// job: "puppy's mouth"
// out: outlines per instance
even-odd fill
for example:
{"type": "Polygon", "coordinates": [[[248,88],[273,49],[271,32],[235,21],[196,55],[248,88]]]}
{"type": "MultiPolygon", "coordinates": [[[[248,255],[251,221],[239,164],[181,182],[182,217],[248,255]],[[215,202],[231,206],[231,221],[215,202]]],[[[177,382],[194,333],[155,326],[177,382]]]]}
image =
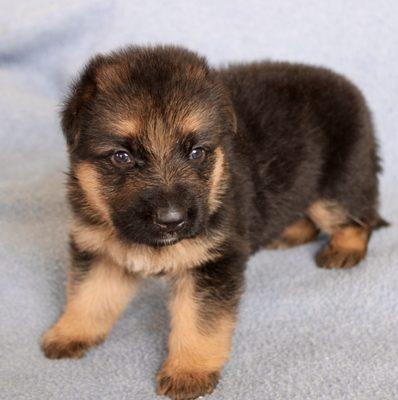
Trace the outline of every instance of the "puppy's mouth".
{"type": "Polygon", "coordinates": [[[183,239],[179,238],[176,234],[176,236],[165,238],[158,239],[154,242],[154,246],[157,247],[162,247],[169,246],[173,245],[177,243],[183,239]]]}
{"type": "Polygon", "coordinates": [[[123,217],[115,218],[114,225],[120,235],[126,242],[146,245],[155,248],[159,248],[168,246],[172,246],[184,240],[195,238],[203,232],[203,225],[198,220],[190,221],[180,229],[167,231],[148,221],[140,221],[142,224],[132,223],[138,221],[130,219],[126,221],[123,217]]]}
{"type": "Polygon", "coordinates": [[[190,234],[182,234],[174,232],[172,233],[168,233],[163,235],[162,237],[154,239],[151,245],[155,247],[163,247],[175,245],[183,240],[187,239],[191,239],[197,236],[199,232],[193,232],[190,234]]]}

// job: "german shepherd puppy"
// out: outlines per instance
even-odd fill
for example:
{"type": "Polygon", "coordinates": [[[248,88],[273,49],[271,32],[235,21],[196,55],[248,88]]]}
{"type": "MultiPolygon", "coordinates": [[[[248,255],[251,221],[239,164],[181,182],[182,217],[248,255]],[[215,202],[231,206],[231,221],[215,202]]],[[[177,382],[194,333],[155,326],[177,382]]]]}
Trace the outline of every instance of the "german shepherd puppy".
{"type": "Polygon", "coordinates": [[[316,255],[317,266],[325,268],[351,268],[365,257],[369,238],[373,229],[385,224],[378,214],[378,182],[379,162],[370,114],[360,91],[343,77],[325,69],[282,63],[263,62],[212,70],[198,54],[177,47],[130,47],[124,50],[92,58],[73,86],[62,113],[62,127],[66,138],[70,160],[68,194],[73,216],[70,236],[71,264],[68,281],[66,310],[56,324],[43,336],[42,349],[48,358],[79,357],[92,346],[104,340],[134,294],[141,278],[163,275],[171,281],[169,354],[157,377],[157,393],[176,399],[190,399],[212,392],[228,357],[238,304],[244,283],[244,273],[248,257],[262,247],[282,248],[306,243],[316,238],[319,231],[329,235],[328,243],[316,255]]]}

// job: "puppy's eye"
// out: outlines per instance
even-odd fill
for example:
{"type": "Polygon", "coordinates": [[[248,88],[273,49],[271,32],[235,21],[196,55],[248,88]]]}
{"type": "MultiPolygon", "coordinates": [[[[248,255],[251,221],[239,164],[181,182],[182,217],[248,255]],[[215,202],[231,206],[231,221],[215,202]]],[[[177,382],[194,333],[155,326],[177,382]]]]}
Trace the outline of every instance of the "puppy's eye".
{"type": "Polygon", "coordinates": [[[116,151],[111,157],[112,162],[116,165],[119,166],[127,165],[132,163],[132,158],[128,152],[124,151],[116,151]]]}
{"type": "Polygon", "coordinates": [[[189,158],[192,160],[202,160],[205,156],[206,152],[204,151],[206,150],[201,147],[196,147],[195,149],[194,147],[189,155],[189,158]]]}

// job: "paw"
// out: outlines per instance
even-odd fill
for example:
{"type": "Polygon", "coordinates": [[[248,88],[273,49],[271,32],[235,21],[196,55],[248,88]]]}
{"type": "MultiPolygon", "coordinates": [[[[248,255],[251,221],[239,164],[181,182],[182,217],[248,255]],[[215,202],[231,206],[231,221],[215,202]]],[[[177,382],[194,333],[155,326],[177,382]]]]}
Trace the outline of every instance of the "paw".
{"type": "Polygon", "coordinates": [[[211,393],[217,385],[219,378],[219,373],[217,372],[210,373],[188,372],[178,372],[163,370],[159,372],[157,379],[157,395],[164,395],[174,400],[188,400],[195,399],[201,396],[211,393]]]}
{"type": "Polygon", "coordinates": [[[76,359],[82,357],[84,354],[94,343],[92,342],[81,340],[71,338],[61,335],[53,328],[44,334],[41,342],[41,346],[42,350],[46,357],[51,359],[72,358],[76,359]]]}
{"type": "Polygon", "coordinates": [[[270,250],[281,249],[286,249],[304,244],[306,243],[298,240],[289,239],[281,238],[268,243],[265,247],[265,248],[270,250]]]}
{"type": "Polygon", "coordinates": [[[356,265],[364,258],[365,254],[363,251],[343,249],[341,248],[335,248],[329,245],[322,249],[316,256],[316,262],[319,267],[329,269],[335,268],[336,269],[346,269],[354,267],[356,265]]]}

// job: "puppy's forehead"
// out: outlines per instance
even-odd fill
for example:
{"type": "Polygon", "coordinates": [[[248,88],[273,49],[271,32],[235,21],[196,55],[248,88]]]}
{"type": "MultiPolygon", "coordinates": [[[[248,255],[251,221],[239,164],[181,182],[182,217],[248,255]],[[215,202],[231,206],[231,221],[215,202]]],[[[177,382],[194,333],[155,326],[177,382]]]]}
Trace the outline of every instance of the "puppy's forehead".
{"type": "Polygon", "coordinates": [[[110,128],[114,134],[124,137],[139,137],[148,136],[156,134],[162,134],[185,135],[198,131],[209,129],[210,125],[210,120],[211,110],[198,104],[193,107],[187,106],[185,110],[173,109],[171,104],[171,109],[166,112],[159,112],[145,113],[134,112],[121,116],[117,116],[111,120],[110,128]]]}
{"type": "Polygon", "coordinates": [[[205,68],[200,64],[183,63],[175,64],[170,58],[161,63],[148,63],[148,68],[144,69],[142,65],[119,63],[106,67],[100,75],[102,98],[102,104],[106,104],[106,108],[102,114],[101,120],[106,122],[108,130],[113,134],[125,137],[138,137],[143,140],[163,136],[169,136],[184,135],[192,132],[211,129],[211,125],[215,123],[217,119],[216,107],[217,98],[214,94],[205,68]]]}

